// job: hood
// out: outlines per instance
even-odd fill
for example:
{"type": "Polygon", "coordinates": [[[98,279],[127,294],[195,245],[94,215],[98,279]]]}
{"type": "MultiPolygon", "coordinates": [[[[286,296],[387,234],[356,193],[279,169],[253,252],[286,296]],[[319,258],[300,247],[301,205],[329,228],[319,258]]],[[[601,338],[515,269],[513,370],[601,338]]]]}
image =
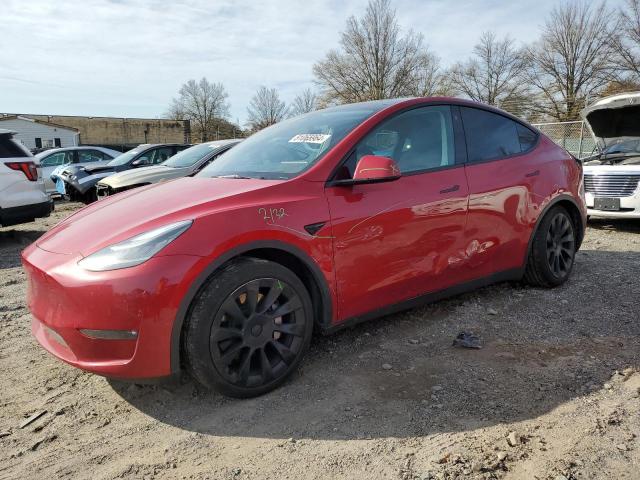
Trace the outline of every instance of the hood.
{"type": "Polygon", "coordinates": [[[59,224],[35,242],[39,248],[55,253],[88,255],[99,249],[151,229],[181,220],[194,219],[217,210],[228,209],[243,204],[242,196],[253,191],[267,188],[284,182],[279,180],[205,178],[182,178],[172,182],[164,182],[135,189],[98,201],[82,209],[59,224]]]}
{"type": "Polygon", "coordinates": [[[615,144],[631,140],[640,139],[640,92],[635,92],[607,97],[600,100],[582,111],[581,115],[589,127],[597,144],[601,151],[615,144]]]}
{"type": "Polygon", "coordinates": [[[106,171],[113,170],[113,167],[108,166],[109,161],[100,161],[96,162],[77,164],[68,164],[62,167],[61,173],[65,172],[64,173],[69,175],[76,174],[82,172],[88,175],[102,171],[106,171]]]}
{"type": "Polygon", "coordinates": [[[154,183],[165,180],[186,176],[190,172],[188,168],[173,168],[160,165],[128,170],[114,174],[98,182],[101,184],[107,185],[113,188],[121,188],[139,184],[154,183]]]}
{"type": "Polygon", "coordinates": [[[100,162],[96,162],[85,164],[79,166],[79,170],[83,170],[90,174],[102,172],[107,171],[116,171],[116,167],[109,166],[109,161],[102,161],[100,162]]]}

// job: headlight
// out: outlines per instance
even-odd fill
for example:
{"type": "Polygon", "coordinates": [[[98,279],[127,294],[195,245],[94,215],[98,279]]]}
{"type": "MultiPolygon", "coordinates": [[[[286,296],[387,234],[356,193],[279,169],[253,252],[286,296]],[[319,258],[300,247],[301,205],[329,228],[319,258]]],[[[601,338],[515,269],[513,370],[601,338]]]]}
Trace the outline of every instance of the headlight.
{"type": "Polygon", "coordinates": [[[193,220],[185,220],[154,229],[130,238],[119,243],[108,246],[80,260],[77,265],[91,271],[105,271],[125,268],[141,264],[149,259],[167,245],[174,240],[191,226],[193,220]]]}

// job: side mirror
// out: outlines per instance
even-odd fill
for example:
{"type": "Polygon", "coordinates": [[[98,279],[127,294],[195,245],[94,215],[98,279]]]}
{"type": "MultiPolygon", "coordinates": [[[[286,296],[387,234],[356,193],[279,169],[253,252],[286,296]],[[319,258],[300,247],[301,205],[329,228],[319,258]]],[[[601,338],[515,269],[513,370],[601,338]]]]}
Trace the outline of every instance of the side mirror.
{"type": "Polygon", "coordinates": [[[147,156],[144,156],[132,162],[132,166],[135,167],[143,166],[147,164],[148,164],[149,160],[147,156]]]}
{"type": "Polygon", "coordinates": [[[400,169],[394,160],[388,157],[373,155],[364,155],[359,161],[356,166],[352,181],[353,184],[374,183],[384,182],[396,180],[401,177],[400,169]]]}

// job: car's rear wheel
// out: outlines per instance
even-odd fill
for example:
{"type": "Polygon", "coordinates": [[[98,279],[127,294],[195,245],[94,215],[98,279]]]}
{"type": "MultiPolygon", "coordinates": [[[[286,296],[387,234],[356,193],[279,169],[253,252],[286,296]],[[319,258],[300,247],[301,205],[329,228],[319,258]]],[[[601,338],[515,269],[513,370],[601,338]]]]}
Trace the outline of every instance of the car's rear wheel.
{"type": "Polygon", "coordinates": [[[310,296],[301,280],[291,271],[277,263],[255,258],[240,258],[233,261],[212,276],[195,300],[184,331],[184,348],[189,371],[198,382],[229,396],[246,398],[263,394],[277,387],[296,369],[309,345],[313,328],[313,311],[310,296]]]}
{"type": "Polygon", "coordinates": [[[562,206],[556,206],[551,209],[542,220],[534,236],[529,255],[525,273],[525,280],[529,283],[536,286],[551,287],[560,285],[566,281],[570,275],[573,268],[577,245],[576,236],[576,230],[570,215],[562,206]]]}

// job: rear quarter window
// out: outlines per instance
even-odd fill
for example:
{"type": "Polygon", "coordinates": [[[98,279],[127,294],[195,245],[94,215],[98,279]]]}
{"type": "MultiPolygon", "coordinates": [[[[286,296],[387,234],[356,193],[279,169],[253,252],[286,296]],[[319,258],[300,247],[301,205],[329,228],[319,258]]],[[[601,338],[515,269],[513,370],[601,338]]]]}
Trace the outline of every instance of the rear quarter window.
{"type": "Polygon", "coordinates": [[[518,137],[520,144],[522,152],[526,152],[530,150],[534,147],[537,141],[538,136],[535,132],[521,124],[517,124],[518,137]]]}
{"type": "Polygon", "coordinates": [[[476,108],[462,107],[461,110],[467,145],[468,155],[468,161],[472,163],[505,158],[531,149],[536,142],[536,133],[522,125],[504,116],[476,108]]]}
{"type": "Polygon", "coordinates": [[[28,151],[9,135],[0,135],[0,158],[30,157],[28,151]]]}

